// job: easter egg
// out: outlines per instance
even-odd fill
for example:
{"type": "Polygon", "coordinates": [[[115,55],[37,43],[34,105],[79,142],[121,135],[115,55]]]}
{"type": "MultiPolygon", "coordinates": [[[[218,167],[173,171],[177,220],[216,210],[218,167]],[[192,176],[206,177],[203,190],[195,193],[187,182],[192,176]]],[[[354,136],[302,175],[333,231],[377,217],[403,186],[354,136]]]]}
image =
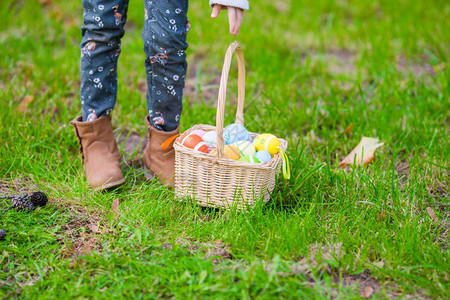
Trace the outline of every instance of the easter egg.
{"type": "Polygon", "coordinates": [[[243,125],[233,123],[225,127],[223,131],[223,136],[224,142],[226,145],[235,143],[239,141],[247,140],[249,135],[248,131],[247,131],[243,125]]]}
{"type": "Polygon", "coordinates": [[[248,155],[252,155],[256,153],[256,151],[254,145],[250,142],[246,140],[244,141],[239,141],[232,145],[237,145],[235,146],[239,149],[242,156],[248,155]]]}
{"type": "MultiPolygon", "coordinates": [[[[225,145],[224,148],[224,155],[227,159],[228,158],[235,160],[238,160],[241,156],[239,149],[234,145],[225,145]]],[[[208,153],[212,156],[216,156],[217,152],[217,150],[216,148],[210,151],[212,152],[208,153]]]]}
{"type": "Polygon", "coordinates": [[[254,155],[246,155],[242,157],[238,160],[244,162],[256,163],[260,163],[261,161],[254,155]]]}
{"type": "Polygon", "coordinates": [[[206,131],[199,129],[197,129],[193,131],[192,130],[191,134],[195,134],[201,137],[202,139],[203,137],[203,136],[206,132],[206,131]]]}
{"type": "Polygon", "coordinates": [[[181,138],[181,144],[188,148],[189,148],[206,153],[210,152],[209,151],[207,146],[203,140],[202,139],[202,138],[195,134],[190,133],[192,134],[184,135],[181,138]]]}
{"type": "Polygon", "coordinates": [[[262,162],[266,162],[271,160],[272,158],[270,154],[267,150],[263,150],[256,152],[255,157],[256,157],[262,162]]]}
{"type": "Polygon", "coordinates": [[[236,145],[225,145],[224,148],[225,156],[229,158],[234,160],[238,160],[241,156],[241,155],[240,151],[236,145]]]}
{"type": "Polygon", "coordinates": [[[217,135],[216,131],[208,131],[202,136],[203,140],[209,149],[216,147],[217,139],[217,135]]]}
{"type": "Polygon", "coordinates": [[[215,157],[217,153],[217,148],[213,148],[215,149],[210,150],[209,155],[213,157],[215,157]]]}
{"type": "Polygon", "coordinates": [[[255,146],[256,151],[266,150],[272,155],[277,154],[280,148],[280,142],[278,138],[272,134],[264,133],[265,134],[261,134],[255,138],[253,142],[255,146]]]}

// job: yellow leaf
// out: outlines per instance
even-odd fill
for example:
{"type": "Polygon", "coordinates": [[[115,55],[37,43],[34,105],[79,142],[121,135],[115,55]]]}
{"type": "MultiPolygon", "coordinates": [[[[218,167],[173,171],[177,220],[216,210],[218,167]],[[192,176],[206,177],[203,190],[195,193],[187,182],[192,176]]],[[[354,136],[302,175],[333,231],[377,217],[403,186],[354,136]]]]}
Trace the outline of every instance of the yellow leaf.
{"type": "Polygon", "coordinates": [[[385,144],[379,142],[379,139],[375,138],[363,137],[358,145],[352,150],[348,156],[343,159],[339,165],[339,167],[344,168],[348,165],[354,164],[358,166],[366,165],[373,161],[375,157],[374,154],[376,149],[385,144]]]}

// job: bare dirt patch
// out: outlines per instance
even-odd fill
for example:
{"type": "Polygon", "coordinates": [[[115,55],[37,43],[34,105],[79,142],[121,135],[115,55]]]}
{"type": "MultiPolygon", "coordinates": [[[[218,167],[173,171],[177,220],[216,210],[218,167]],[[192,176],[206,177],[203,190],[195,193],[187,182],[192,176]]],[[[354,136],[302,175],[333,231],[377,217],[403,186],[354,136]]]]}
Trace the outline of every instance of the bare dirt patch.
{"type": "Polygon", "coordinates": [[[437,234],[437,238],[435,240],[436,244],[437,242],[442,250],[443,251],[447,251],[449,248],[450,219],[450,212],[449,208],[450,204],[448,197],[448,193],[443,189],[439,188],[434,188],[428,187],[429,194],[434,200],[435,204],[427,208],[426,213],[431,220],[433,221],[431,233],[433,234],[437,234]]]}
{"type": "Polygon", "coordinates": [[[380,285],[376,279],[372,275],[370,269],[367,269],[362,272],[363,273],[352,275],[344,273],[341,279],[337,274],[334,278],[335,282],[341,284],[345,286],[349,286],[354,287],[359,286],[360,296],[364,298],[368,298],[372,295],[378,293],[380,289],[380,285]]]}
{"type": "Polygon", "coordinates": [[[207,259],[212,258],[212,263],[215,265],[225,260],[229,260],[233,259],[233,255],[230,251],[231,245],[224,243],[219,240],[212,242],[207,242],[193,241],[193,242],[183,239],[179,238],[174,242],[179,245],[186,246],[188,250],[191,254],[200,253],[198,252],[205,253],[203,259],[207,259]]]}
{"type": "Polygon", "coordinates": [[[396,67],[399,72],[406,73],[411,73],[416,77],[420,77],[429,75],[434,76],[436,76],[436,72],[434,68],[431,64],[427,63],[428,58],[425,56],[421,56],[417,62],[413,62],[405,57],[404,55],[399,55],[397,58],[397,62],[396,67]]]}
{"type": "Polygon", "coordinates": [[[356,56],[355,52],[351,51],[348,49],[341,48],[339,49],[333,49],[329,50],[326,54],[327,60],[329,63],[329,70],[333,73],[342,74],[346,74],[351,73],[355,71],[355,62],[356,56]]]}
{"type": "Polygon", "coordinates": [[[406,159],[404,159],[399,162],[396,163],[395,170],[396,173],[399,178],[399,186],[401,190],[405,185],[409,177],[409,164],[406,159]]]}
{"type": "Polygon", "coordinates": [[[306,52],[301,52],[300,55],[302,62],[308,58],[309,58],[313,61],[322,62],[326,67],[331,74],[344,75],[350,75],[355,73],[356,69],[355,65],[356,59],[356,52],[349,49],[343,48],[334,48],[319,52],[315,50],[310,50],[306,52]]]}
{"type": "Polygon", "coordinates": [[[209,249],[208,249],[206,255],[205,253],[204,259],[206,259],[210,257],[213,257],[213,264],[219,263],[220,259],[218,258],[228,259],[232,259],[233,257],[229,250],[228,249],[229,245],[224,244],[222,241],[219,240],[214,242],[214,244],[208,244],[209,249]]]}
{"type": "Polygon", "coordinates": [[[101,251],[101,246],[100,242],[101,236],[106,230],[102,223],[103,223],[102,218],[99,214],[91,213],[88,214],[82,207],[72,206],[69,207],[65,206],[61,209],[65,210],[65,215],[70,214],[69,218],[67,222],[61,226],[60,230],[54,234],[58,242],[61,246],[61,252],[64,258],[70,258],[77,257],[81,255],[90,255],[93,250],[101,251]]]}

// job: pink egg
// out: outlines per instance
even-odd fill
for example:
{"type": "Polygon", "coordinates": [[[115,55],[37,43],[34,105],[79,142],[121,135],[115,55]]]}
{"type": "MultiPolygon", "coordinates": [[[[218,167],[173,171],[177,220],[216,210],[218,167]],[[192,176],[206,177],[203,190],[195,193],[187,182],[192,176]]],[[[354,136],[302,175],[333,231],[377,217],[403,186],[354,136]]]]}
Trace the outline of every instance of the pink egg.
{"type": "Polygon", "coordinates": [[[206,133],[205,131],[200,129],[197,129],[193,131],[192,130],[191,134],[195,134],[201,137],[204,137],[202,136],[206,133]]]}

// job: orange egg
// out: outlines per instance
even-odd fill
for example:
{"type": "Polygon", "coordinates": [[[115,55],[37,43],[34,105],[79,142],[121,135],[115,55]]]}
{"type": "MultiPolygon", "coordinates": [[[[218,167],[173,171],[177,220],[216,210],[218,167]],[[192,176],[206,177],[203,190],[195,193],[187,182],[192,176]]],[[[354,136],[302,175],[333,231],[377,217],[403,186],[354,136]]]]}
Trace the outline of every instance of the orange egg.
{"type": "Polygon", "coordinates": [[[238,160],[241,156],[239,148],[235,145],[225,145],[224,148],[225,156],[229,158],[234,160],[238,160]]]}
{"type": "Polygon", "coordinates": [[[183,135],[181,138],[181,144],[189,148],[206,153],[210,152],[209,151],[207,146],[201,137],[195,134],[189,134],[187,135],[183,135]]]}
{"type": "MultiPolygon", "coordinates": [[[[224,148],[224,156],[227,158],[235,160],[238,160],[241,156],[240,152],[238,147],[234,145],[225,145],[224,148]]],[[[211,150],[210,155],[214,157],[217,153],[217,149],[215,148],[211,150]]]]}

